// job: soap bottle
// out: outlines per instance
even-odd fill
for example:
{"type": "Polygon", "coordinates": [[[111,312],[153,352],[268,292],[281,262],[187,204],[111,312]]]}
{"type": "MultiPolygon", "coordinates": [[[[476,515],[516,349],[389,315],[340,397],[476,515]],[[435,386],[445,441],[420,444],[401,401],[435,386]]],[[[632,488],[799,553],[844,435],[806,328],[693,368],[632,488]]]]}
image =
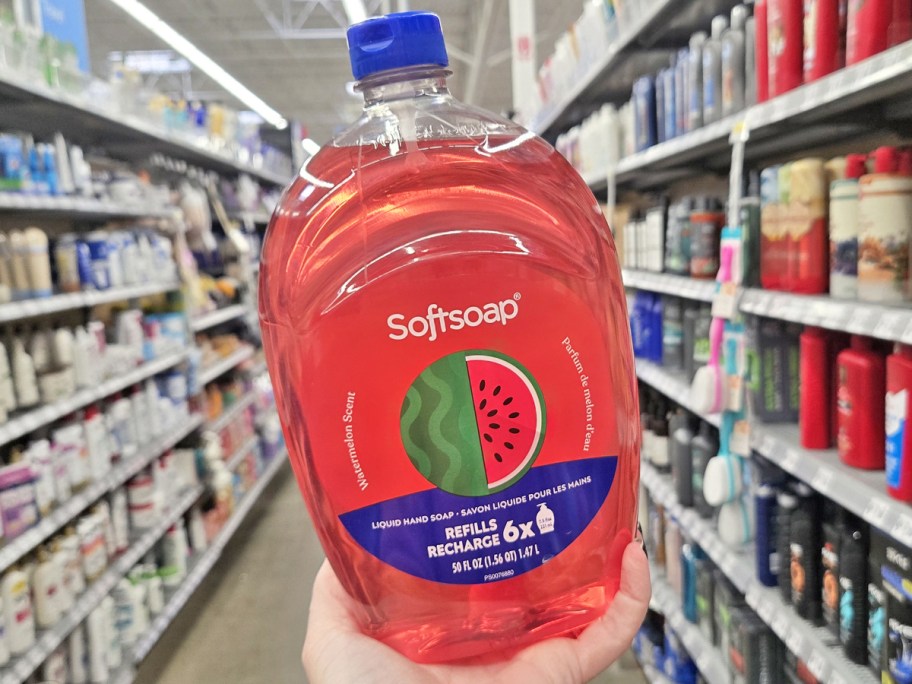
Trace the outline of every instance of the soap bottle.
{"type": "Polygon", "coordinates": [[[703,48],[702,58],[703,102],[703,123],[707,125],[720,119],[722,115],[723,103],[722,54],[722,38],[728,27],[728,22],[726,16],[720,15],[712,19],[710,37],[706,42],[703,48]]]}
{"type": "MultiPolygon", "coordinates": [[[[586,184],[552,147],[512,122],[457,103],[447,91],[447,56],[438,18],[430,13],[412,12],[370,19],[347,29],[354,73],[365,96],[365,115],[312,157],[284,196],[265,237],[258,293],[263,342],[293,465],[330,563],[356,605],[355,618],[376,639],[422,661],[448,661],[527,644],[583,628],[602,615],[617,589],[622,551],[634,537],[639,463],[636,384],[622,280],[611,233],[586,184]],[[558,529],[536,539],[538,555],[506,561],[497,571],[457,572],[454,556],[428,554],[427,543],[406,526],[375,532],[362,516],[394,505],[443,506],[456,516],[466,496],[493,506],[478,522],[519,520],[520,508],[498,509],[534,483],[564,482],[569,471],[591,479],[587,494],[575,487],[548,498],[558,529]],[[442,441],[430,426],[434,389],[442,381],[454,402],[447,416],[433,415],[450,427],[466,424],[458,415],[476,416],[472,428],[442,441]],[[376,448],[358,451],[355,468],[336,428],[339,400],[352,411],[358,441],[376,448]],[[560,344],[548,346],[533,331],[562,329],[560,344]],[[462,460],[455,478],[446,453],[452,453],[454,438],[462,460]],[[605,398],[595,403],[587,416],[585,395],[605,398]],[[590,435],[588,451],[576,437],[590,435]],[[466,222],[465,206],[472,206],[473,221],[466,222]],[[576,363],[584,365],[585,388],[576,363]]],[[[529,501],[532,520],[538,505],[529,501]]]]}
{"type": "Polygon", "coordinates": [[[867,527],[861,520],[851,519],[844,528],[839,550],[839,582],[840,588],[839,635],[846,657],[854,663],[863,665],[867,664],[868,658],[867,639],[868,617],[868,540],[867,527]]]}
{"type": "Polygon", "coordinates": [[[823,329],[807,326],[800,337],[800,391],[799,414],[800,444],[804,449],[827,449],[831,447],[830,403],[832,394],[830,365],[831,359],[828,334],[823,329]]]}
{"type": "Polygon", "coordinates": [[[787,258],[785,234],[786,225],[781,219],[781,208],[779,188],[779,165],[761,170],[760,179],[761,215],[760,268],[760,278],[763,289],[778,290],[784,287],[787,268],[787,258]]]}
{"type": "Polygon", "coordinates": [[[885,364],[883,356],[872,349],[871,339],[852,335],[850,348],[840,352],[837,358],[839,384],[837,389],[838,411],[838,427],[837,446],[840,458],[847,465],[857,468],[879,470],[885,467],[885,364]]]}
{"type": "Polygon", "coordinates": [[[769,99],[770,95],[769,22],[769,8],[767,0],[755,0],[754,9],[754,16],[756,32],[755,37],[755,72],[756,103],[762,103],[769,99]]]}
{"type": "Polygon", "coordinates": [[[10,262],[13,286],[13,300],[23,300],[31,297],[30,285],[27,266],[28,246],[24,232],[20,230],[14,230],[9,233],[9,244],[11,256],[10,262]]]}
{"type": "Polygon", "coordinates": [[[804,82],[809,83],[843,67],[844,54],[840,50],[841,43],[840,30],[840,6],[843,0],[804,0],[804,82]]]}
{"type": "Polygon", "coordinates": [[[0,416],[5,422],[8,413],[16,409],[17,402],[13,378],[7,353],[5,344],[0,341],[0,416]]]}
{"type": "Polygon", "coordinates": [[[702,422],[699,431],[694,437],[691,444],[692,462],[692,492],[695,510],[702,517],[710,517],[714,510],[706,501],[703,494],[703,479],[707,465],[711,459],[717,455],[719,447],[718,439],[708,422],[702,422]]]}
{"type": "Polygon", "coordinates": [[[892,354],[886,358],[886,396],[885,401],[886,421],[885,425],[886,439],[885,447],[886,455],[885,460],[887,491],[892,497],[903,501],[912,502],[912,430],[907,431],[912,401],[912,346],[897,344],[892,354]]]}
{"type": "Polygon", "coordinates": [[[788,489],[783,489],[777,495],[776,542],[777,552],[780,564],[777,577],[779,590],[782,599],[787,603],[791,603],[792,597],[791,568],[790,560],[791,556],[790,546],[791,542],[791,519],[798,506],[798,498],[788,489]]]}
{"type": "Polygon", "coordinates": [[[53,291],[47,233],[35,226],[26,228],[23,232],[24,242],[27,252],[25,262],[29,280],[30,296],[34,298],[51,297],[53,291]]]}
{"type": "Polygon", "coordinates": [[[890,39],[890,28],[893,17],[892,0],[848,0],[846,51],[846,65],[852,65],[881,52],[888,47],[890,39]]]}
{"type": "Polygon", "coordinates": [[[97,405],[89,405],[84,412],[83,424],[89,455],[92,477],[96,482],[109,472],[111,466],[107,428],[104,417],[97,405]]]}
{"type": "Polygon", "coordinates": [[[851,299],[858,296],[859,235],[859,180],[866,170],[866,155],[858,154],[848,154],[846,158],[844,177],[832,181],[830,185],[829,227],[830,231],[830,294],[834,297],[851,299]]]}
{"type": "Polygon", "coordinates": [[[789,553],[791,594],[791,602],[797,614],[804,619],[816,624],[821,617],[820,586],[820,505],[819,498],[805,483],[795,483],[793,487],[798,497],[798,505],[790,516],[789,533],[789,553]]]}
{"type": "Polygon", "coordinates": [[[722,116],[729,116],[745,108],[746,76],[753,67],[753,63],[747,65],[747,48],[745,35],[749,14],[747,7],[743,5],[736,5],[731,11],[731,24],[724,34],[722,40],[721,58],[722,62],[722,116]]]}
{"type": "Polygon", "coordinates": [[[845,532],[845,511],[831,501],[825,499],[823,512],[821,548],[821,602],[823,624],[838,638],[840,627],[840,592],[839,583],[840,573],[839,562],[841,549],[840,545],[845,532]]]}
{"type": "Polygon", "coordinates": [[[703,71],[703,51],[707,38],[707,34],[701,30],[691,36],[689,43],[689,49],[687,67],[687,109],[688,131],[693,131],[703,126],[703,98],[704,94],[703,71]]]}
{"type": "Polygon", "coordinates": [[[68,656],[70,672],[69,684],[89,684],[87,653],[85,641],[85,628],[81,623],[73,631],[70,635],[68,641],[68,656]]]}
{"type": "Polygon", "coordinates": [[[663,348],[662,359],[664,368],[674,371],[683,370],[683,306],[681,298],[666,296],[663,302],[663,309],[662,332],[663,348]]]}
{"type": "Polygon", "coordinates": [[[66,574],[68,570],[68,553],[63,544],[63,537],[59,536],[52,540],[49,546],[52,561],[57,565],[59,575],[58,589],[57,594],[58,600],[58,604],[61,615],[65,615],[72,607],[76,598],[73,593],[66,574]]]}
{"type": "Polygon", "coordinates": [[[88,648],[89,680],[94,684],[99,684],[108,681],[109,675],[107,664],[107,655],[109,642],[107,634],[104,606],[100,605],[90,612],[86,624],[87,628],[88,648]]]}
{"type": "Polygon", "coordinates": [[[828,256],[829,246],[826,221],[827,213],[827,184],[823,159],[811,158],[796,161],[791,164],[789,201],[789,291],[801,294],[817,294],[826,293],[828,288],[829,262],[828,256]]]}
{"type": "Polygon", "coordinates": [[[688,81],[689,69],[689,50],[685,47],[677,52],[674,72],[675,83],[674,87],[675,99],[675,105],[676,131],[677,135],[683,135],[689,131],[689,85],[688,81]]]}
{"type": "Polygon", "coordinates": [[[36,375],[34,365],[30,356],[26,351],[21,337],[14,337],[12,352],[12,371],[17,397],[17,404],[19,408],[29,408],[38,404],[40,400],[36,375]]]}
{"type": "Polygon", "coordinates": [[[18,655],[28,650],[35,643],[35,624],[27,574],[21,570],[20,565],[13,565],[6,573],[0,581],[0,592],[2,598],[6,622],[7,643],[11,654],[18,655]]]}
{"type": "Polygon", "coordinates": [[[40,629],[47,629],[52,627],[61,619],[61,612],[59,600],[60,587],[62,579],[59,565],[55,563],[47,549],[40,546],[37,552],[37,564],[32,578],[35,607],[35,622],[40,629]]]}
{"type": "Polygon", "coordinates": [[[678,409],[669,424],[671,432],[670,440],[672,476],[678,501],[684,507],[693,507],[693,465],[692,444],[694,433],[690,419],[683,409],[678,409]]]}
{"type": "Polygon", "coordinates": [[[803,44],[804,30],[803,4],[802,0],[768,0],[767,4],[769,79],[769,96],[773,97],[783,94],[802,84],[803,75],[803,44]]]}
{"type": "Polygon", "coordinates": [[[861,300],[882,303],[898,303],[907,298],[909,277],[908,253],[909,249],[909,235],[912,228],[912,177],[900,175],[900,153],[895,147],[881,147],[874,152],[874,171],[859,178],[859,195],[858,214],[859,238],[858,296],[861,300]]]}

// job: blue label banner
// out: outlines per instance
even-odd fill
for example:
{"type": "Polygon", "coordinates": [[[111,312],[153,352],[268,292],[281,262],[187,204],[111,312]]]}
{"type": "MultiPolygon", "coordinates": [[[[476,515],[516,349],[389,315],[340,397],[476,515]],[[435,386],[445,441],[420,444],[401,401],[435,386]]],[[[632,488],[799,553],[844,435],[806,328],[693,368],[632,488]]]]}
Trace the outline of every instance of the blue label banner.
{"type": "Polygon", "coordinates": [[[90,72],[90,67],[87,32],[83,0],[41,0],[40,4],[42,20],[43,32],[56,38],[62,42],[71,44],[75,47],[80,69],[86,73],[90,72]]]}

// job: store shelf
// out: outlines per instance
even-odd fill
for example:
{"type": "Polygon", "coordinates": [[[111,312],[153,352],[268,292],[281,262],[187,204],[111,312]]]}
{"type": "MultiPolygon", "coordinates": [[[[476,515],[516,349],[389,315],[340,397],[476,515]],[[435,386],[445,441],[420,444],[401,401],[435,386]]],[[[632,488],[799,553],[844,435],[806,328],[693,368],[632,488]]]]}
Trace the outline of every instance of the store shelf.
{"type": "Polygon", "coordinates": [[[91,584],[77,600],[73,607],[53,628],[40,632],[36,642],[27,652],[13,659],[0,676],[0,684],[19,684],[27,679],[110,592],[116,584],[154,545],[165,533],[192,505],[203,491],[202,485],[187,488],[157,525],[142,533],[124,554],[117,558],[100,578],[91,584]]]}
{"type": "Polygon", "coordinates": [[[26,213],[32,216],[62,217],[72,220],[103,220],[115,218],[137,218],[150,217],[154,218],[167,217],[173,213],[173,208],[135,203],[122,203],[85,197],[53,196],[36,196],[10,192],[0,192],[0,212],[8,213],[26,213]]]}
{"type": "Polygon", "coordinates": [[[179,290],[182,286],[178,281],[113,288],[106,290],[59,294],[45,298],[25,300],[0,304],[0,323],[4,323],[71,310],[92,307],[97,305],[140,298],[179,290]]]}
{"type": "Polygon", "coordinates": [[[745,289],[740,300],[740,310],[745,313],[872,337],[899,342],[912,343],[912,308],[908,305],[888,306],[850,300],[841,300],[826,296],[798,295],[759,289],[745,289]]]}
{"type": "MultiPolygon", "coordinates": [[[[133,663],[138,664],[143,660],[177,615],[217,561],[229,541],[268,485],[287,462],[284,452],[279,452],[267,466],[257,481],[237,505],[234,514],[216,536],[208,548],[194,561],[184,581],[168,600],[162,613],[158,615],[150,627],[149,631],[138,640],[133,650],[133,663]]],[[[131,676],[129,679],[117,681],[133,681],[131,676]]]]}
{"type": "Polygon", "coordinates": [[[187,356],[187,351],[180,351],[146,363],[125,374],[108,380],[93,388],[80,390],[70,397],[29,411],[8,420],[0,429],[0,445],[8,443],[54,421],[115,393],[171,368],[183,362],[187,356]]]}
{"type": "MultiPolygon", "coordinates": [[[[664,579],[664,572],[650,562],[650,573],[652,581],[652,597],[651,604],[655,604],[657,610],[665,616],[666,620],[679,636],[687,651],[708,684],[731,684],[731,678],[725,664],[726,658],[703,634],[698,627],[685,618],[681,605],[681,599],[664,579]]],[[[663,674],[661,681],[667,681],[663,674]]]]}
{"type": "Polygon", "coordinates": [[[235,352],[206,368],[201,369],[199,376],[199,381],[200,387],[210,383],[237,366],[251,358],[254,354],[254,349],[248,346],[244,346],[235,352]]]}
{"type": "Polygon", "coordinates": [[[213,311],[191,319],[191,329],[195,332],[200,332],[238,318],[245,316],[248,310],[243,304],[236,304],[224,308],[213,311]]]}
{"type": "Polygon", "coordinates": [[[667,294],[697,301],[712,302],[715,296],[717,285],[715,280],[700,280],[691,277],[629,269],[622,269],[622,276],[625,287],[667,294]]]}
{"type": "Polygon", "coordinates": [[[61,129],[61,123],[65,122],[65,133],[69,139],[86,147],[99,146],[120,157],[144,162],[152,152],[167,155],[219,172],[246,173],[263,181],[283,186],[290,180],[291,172],[286,175],[254,167],[237,159],[226,151],[211,147],[205,139],[188,134],[182,135],[170,132],[132,114],[111,111],[101,103],[95,102],[87,95],[76,95],[48,87],[40,80],[26,81],[7,71],[0,71],[0,101],[4,102],[0,115],[0,127],[27,130],[34,135],[48,137],[61,129]]]}
{"type": "Polygon", "coordinates": [[[238,416],[254,403],[256,399],[256,394],[252,391],[239,398],[226,409],[223,412],[220,416],[205,425],[205,429],[218,433],[231,424],[238,418],[238,416]]]}
{"type": "Polygon", "coordinates": [[[848,467],[840,461],[836,450],[807,450],[800,447],[798,427],[793,425],[765,425],[756,421],[751,424],[751,446],[763,456],[790,474],[806,483],[825,496],[907,546],[912,546],[912,507],[890,497],[886,491],[885,475],[883,471],[866,471],[848,467]]]}
{"type": "Polygon", "coordinates": [[[257,435],[253,435],[240,447],[233,452],[225,461],[226,467],[229,471],[233,471],[257,446],[259,441],[257,435]]]}
{"type": "Polygon", "coordinates": [[[699,545],[745,597],[748,604],[785,644],[789,650],[803,660],[814,675],[824,684],[876,684],[876,680],[868,668],[852,664],[842,653],[831,632],[824,628],[815,626],[800,617],[781,598],[777,590],[763,586],[756,578],[754,556],[750,549],[733,549],[723,543],[711,521],[699,517],[693,509],[683,508],[677,500],[670,477],[661,474],[645,461],[641,466],[641,481],[657,502],[679,521],[686,535],[699,545]]]}
{"type": "Polygon", "coordinates": [[[712,16],[726,12],[737,3],[726,0],[654,0],[647,3],[642,11],[608,47],[604,53],[560,100],[544,107],[536,116],[529,128],[540,135],[552,136],[576,123],[606,99],[628,99],[633,82],[640,76],[653,71],[666,64],[670,49],[650,47],[658,42],[684,45],[689,35],[695,30],[708,28],[712,16]],[[637,64],[633,57],[641,58],[637,64]]]}
{"type": "Polygon", "coordinates": [[[683,373],[673,372],[653,363],[636,358],[636,372],[639,379],[657,390],[671,399],[716,427],[720,426],[720,414],[711,414],[705,415],[696,409],[691,399],[690,386],[683,373]]]}
{"type": "Polygon", "coordinates": [[[270,222],[272,215],[271,213],[264,211],[258,212],[234,212],[230,214],[230,218],[245,224],[266,225],[270,222]]]}
{"type": "Polygon", "coordinates": [[[20,558],[31,551],[79,515],[105,494],[119,487],[163,453],[178,443],[202,424],[202,415],[194,414],[177,428],[172,429],[136,454],[115,465],[105,477],[75,494],[45,517],[35,526],[14,539],[0,549],[0,572],[4,571],[20,558]]]}

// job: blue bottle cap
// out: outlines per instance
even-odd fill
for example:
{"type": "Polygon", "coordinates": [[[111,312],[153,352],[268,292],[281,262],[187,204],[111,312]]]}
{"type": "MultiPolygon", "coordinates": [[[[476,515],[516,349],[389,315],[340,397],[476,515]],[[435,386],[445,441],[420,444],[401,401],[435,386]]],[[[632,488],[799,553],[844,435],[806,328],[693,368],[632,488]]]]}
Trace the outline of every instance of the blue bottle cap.
{"type": "Polygon", "coordinates": [[[351,26],[347,31],[350,59],[354,77],[359,80],[378,72],[411,66],[428,65],[448,66],[449,62],[439,18],[433,13],[416,11],[390,14],[382,17],[372,18],[351,26]]]}

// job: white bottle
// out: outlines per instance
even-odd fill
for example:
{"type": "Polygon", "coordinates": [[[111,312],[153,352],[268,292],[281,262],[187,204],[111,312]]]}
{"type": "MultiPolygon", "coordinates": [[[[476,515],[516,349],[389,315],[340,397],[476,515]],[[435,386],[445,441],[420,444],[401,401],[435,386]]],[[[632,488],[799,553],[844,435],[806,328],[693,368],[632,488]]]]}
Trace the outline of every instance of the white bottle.
{"type": "Polygon", "coordinates": [[[81,147],[74,145],[70,149],[70,159],[73,181],[76,193],[88,197],[92,196],[93,192],[90,165],[85,161],[83,152],[81,147]]]}
{"type": "Polygon", "coordinates": [[[86,643],[85,642],[85,630],[83,625],[78,625],[73,631],[70,636],[68,642],[70,677],[69,684],[87,684],[88,681],[86,643]]]}
{"type": "Polygon", "coordinates": [[[153,438],[158,436],[162,431],[160,412],[160,395],[157,385],[153,379],[148,379],[145,385],[147,416],[146,416],[149,432],[153,438]]]}
{"type": "Polygon", "coordinates": [[[115,670],[121,666],[123,658],[122,646],[119,633],[116,627],[116,609],[114,599],[109,595],[104,598],[101,603],[101,607],[105,618],[105,630],[107,637],[107,646],[106,659],[107,665],[110,670],[115,670]]]}
{"type": "Polygon", "coordinates": [[[12,371],[17,397],[18,408],[27,408],[37,405],[40,400],[35,369],[31,358],[25,349],[25,345],[20,337],[16,337],[13,342],[12,359],[12,371]]]}
{"type": "Polygon", "coordinates": [[[86,581],[84,567],[82,560],[80,540],[76,528],[71,525],[67,529],[61,543],[62,549],[65,553],[66,564],[63,573],[63,584],[74,598],[78,597],[86,588],[86,581]]]}
{"type": "Polygon", "coordinates": [[[90,514],[81,518],[77,524],[77,533],[78,533],[84,573],[86,581],[90,583],[99,578],[107,566],[107,560],[104,536],[98,517],[90,514]]]}
{"type": "Polygon", "coordinates": [[[748,9],[743,5],[736,5],[731,12],[731,26],[726,31],[722,39],[722,117],[741,111],[745,106],[746,70],[745,37],[745,27],[749,13],[748,9]]]}
{"type": "Polygon", "coordinates": [[[109,558],[113,558],[117,552],[117,545],[114,531],[110,505],[105,499],[101,499],[96,506],[92,509],[92,513],[97,516],[102,530],[105,542],[106,553],[109,558]]]}
{"type": "Polygon", "coordinates": [[[120,553],[126,550],[129,546],[129,519],[127,495],[124,488],[119,488],[113,494],[111,498],[111,514],[116,552],[120,553]]]}
{"type": "Polygon", "coordinates": [[[5,416],[7,412],[11,412],[17,408],[17,400],[8,356],[5,345],[0,341],[0,410],[3,414],[5,421],[5,416]]]}
{"type": "Polygon", "coordinates": [[[133,612],[133,589],[131,583],[125,578],[121,578],[115,586],[111,595],[115,604],[115,625],[121,643],[126,646],[132,645],[138,635],[134,627],[135,623],[133,612]]]}
{"type": "Polygon", "coordinates": [[[104,417],[97,406],[90,406],[85,409],[83,423],[90,464],[92,480],[98,481],[110,471],[111,461],[109,449],[108,434],[106,423],[104,417]]]}
{"type": "Polygon", "coordinates": [[[52,348],[54,363],[59,368],[67,368],[72,366],[74,361],[74,349],[75,339],[71,329],[64,327],[60,327],[55,330],[53,334],[53,343],[52,348]]]}
{"type": "Polygon", "coordinates": [[[31,297],[30,287],[26,259],[28,248],[24,233],[19,230],[14,230],[9,233],[10,261],[13,289],[13,300],[23,300],[31,297]]]}
{"type": "Polygon", "coordinates": [[[65,615],[73,606],[75,599],[72,589],[72,585],[68,583],[67,573],[69,568],[68,565],[68,553],[64,546],[64,536],[58,536],[52,540],[50,546],[51,560],[57,565],[60,579],[57,592],[58,604],[61,615],[65,615]]]}
{"type": "Polygon", "coordinates": [[[162,542],[163,564],[161,571],[165,587],[173,587],[178,586],[186,576],[187,568],[188,545],[185,531],[182,524],[172,525],[165,535],[162,542]]]}
{"type": "Polygon", "coordinates": [[[93,684],[103,684],[108,681],[109,673],[107,665],[108,639],[106,625],[107,621],[103,606],[99,605],[89,614],[87,621],[89,680],[93,684]]]}
{"type": "Polygon", "coordinates": [[[10,653],[7,641],[6,625],[5,612],[2,600],[0,600],[0,666],[6,665],[10,659],[10,653]]]}
{"type": "Polygon", "coordinates": [[[703,49],[707,39],[707,34],[701,31],[693,34],[690,39],[687,66],[687,107],[688,131],[693,131],[703,126],[703,112],[704,108],[703,97],[704,93],[703,80],[703,49]]]}
{"type": "Polygon", "coordinates": [[[22,571],[18,565],[13,565],[0,582],[0,593],[2,597],[6,622],[7,641],[10,653],[14,655],[20,654],[28,650],[35,643],[35,625],[27,575],[22,571]]]}
{"type": "Polygon", "coordinates": [[[147,603],[149,611],[153,616],[158,614],[164,609],[164,595],[162,578],[157,575],[152,575],[147,582],[147,603]]]}
{"type": "Polygon", "coordinates": [[[191,510],[189,516],[189,541],[194,553],[198,554],[204,551],[208,545],[202,513],[198,506],[194,506],[191,510]]]}
{"type": "Polygon", "coordinates": [[[722,113],[722,37],[727,28],[727,17],[720,15],[713,18],[711,25],[711,35],[704,45],[702,54],[703,68],[703,124],[707,125],[721,119],[722,113]]]}
{"type": "Polygon", "coordinates": [[[32,334],[28,350],[31,357],[37,375],[42,375],[52,370],[53,362],[51,346],[48,329],[39,329],[32,334]]]}
{"type": "Polygon", "coordinates": [[[14,283],[11,269],[12,265],[12,254],[9,240],[5,234],[0,233],[0,303],[6,303],[12,301],[14,294],[14,283]]]}
{"type": "Polygon", "coordinates": [[[69,673],[67,667],[67,662],[66,649],[63,647],[59,647],[51,654],[42,666],[41,671],[41,677],[44,682],[53,683],[59,682],[61,683],[69,681],[69,673]]]}
{"type": "Polygon", "coordinates": [[[47,234],[39,228],[32,226],[23,231],[26,250],[25,264],[27,269],[31,297],[37,298],[42,297],[50,297],[53,293],[50,260],[47,234]]]}
{"type": "Polygon", "coordinates": [[[54,626],[61,618],[60,598],[59,594],[62,581],[61,569],[46,548],[40,546],[37,553],[38,562],[33,577],[33,590],[35,605],[35,622],[39,628],[46,629],[54,626]]]}
{"type": "Polygon", "coordinates": [[[81,389],[92,387],[100,381],[95,365],[98,361],[97,357],[93,357],[94,343],[91,337],[84,327],[76,327],[73,349],[73,369],[77,387],[81,389]]]}
{"type": "Polygon", "coordinates": [[[35,502],[43,517],[48,515],[57,500],[57,496],[54,478],[54,468],[51,445],[47,438],[32,442],[25,454],[26,461],[29,463],[34,475],[35,502]]]}

